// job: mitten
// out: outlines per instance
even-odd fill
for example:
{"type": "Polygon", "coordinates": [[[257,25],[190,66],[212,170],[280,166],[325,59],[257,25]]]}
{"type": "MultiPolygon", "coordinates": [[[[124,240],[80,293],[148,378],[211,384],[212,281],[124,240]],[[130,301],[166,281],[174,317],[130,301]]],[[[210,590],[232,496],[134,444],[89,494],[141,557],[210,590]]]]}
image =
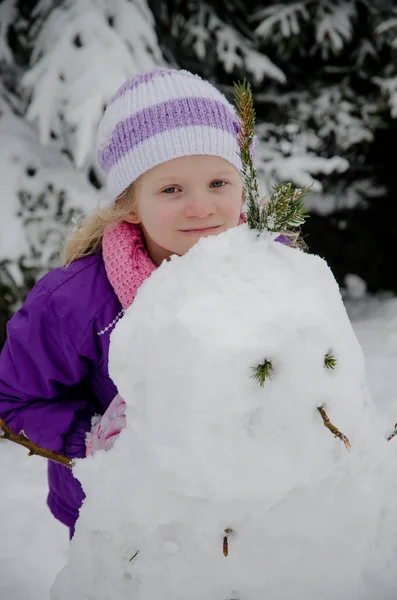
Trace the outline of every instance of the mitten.
{"type": "Polygon", "coordinates": [[[126,422],[125,412],[126,404],[118,393],[108,407],[103,416],[95,416],[92,420],[92,429],[87,433],[86,440],[86,456],[93,454],[98,450],[104,449],[106,452],[112,447],[121,430],[125,428],[126,422]]]}

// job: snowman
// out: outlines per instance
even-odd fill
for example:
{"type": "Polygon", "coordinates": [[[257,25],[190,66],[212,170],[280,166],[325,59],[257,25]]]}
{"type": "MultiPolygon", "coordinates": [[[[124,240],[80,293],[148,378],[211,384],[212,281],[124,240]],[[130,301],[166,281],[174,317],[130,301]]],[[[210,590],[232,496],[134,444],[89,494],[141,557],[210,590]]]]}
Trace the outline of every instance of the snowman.
{"type": "Polygon", "coordinates": [[[324,600],[387,600],[397,596],[397,510],[393,501],[397,487],[397,451],[393,440],[388,441],[367,389],[363,354],[348,319],[335,278],[323,259],[276,241],[279,231],[302,220],[301,191],[280,185],[269,204],[261,206],[255,198],[255,181],[248,158],[247,182],[248,194],[247,223],[214,237],[202,239],[185,255],[162,264],[142,286],[134,302],[111,334],[109,373],[127,404],[127,424],[110,452],[101,451],[75,465],[74,470],[86,493],[65,569],[58,575],[51,593],[54,600],[324,600]]]}

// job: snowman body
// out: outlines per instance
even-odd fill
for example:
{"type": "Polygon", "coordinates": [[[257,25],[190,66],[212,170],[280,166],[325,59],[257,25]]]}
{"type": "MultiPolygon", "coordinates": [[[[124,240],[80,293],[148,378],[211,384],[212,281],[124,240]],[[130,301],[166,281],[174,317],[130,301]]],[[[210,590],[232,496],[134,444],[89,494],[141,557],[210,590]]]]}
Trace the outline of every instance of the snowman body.
{"type": "Polygon", "coordinates": [[[188,600],[263,600],[396,598],[397,520],[392,501],[397,485],[397,459],[394,445],[386,440],[367,389],[363,355],[346,314],[335,279],[323,260],[275,242],[269,234],[260,235],[243,225],[218,236],[200,240],[187,254],[162,265],[142,286],[134,302],[111,335],[109,372],[127,404],[127,425],[112,449],[80,462],[75,470],[87,495],[69,553],[69,561],[54,585],[53,600],[188,600]],[[325,427],[318,408],[323,406],[332,423],[350,440],[350,450],[325,427]],[[254,374],[266,361],[272,365],[268,377],[260,383],[254,374]],[[335,358],[334,368],[326,368],[325,356],[335,358]]]}

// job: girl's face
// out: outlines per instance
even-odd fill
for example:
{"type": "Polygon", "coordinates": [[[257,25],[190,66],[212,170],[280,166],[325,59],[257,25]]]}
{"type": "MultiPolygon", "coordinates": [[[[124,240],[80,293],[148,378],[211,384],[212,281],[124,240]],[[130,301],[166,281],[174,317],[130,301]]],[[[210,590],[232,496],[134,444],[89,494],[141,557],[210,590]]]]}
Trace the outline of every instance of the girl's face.
{"type": "Polygon", "coordinates": [[[234,166],[218,156],[197,155],[172,159],[149,170],[140,177],[134,187],[135,209],[126,220],[132,223],[139,223],[143,231],[148,252],[154,262],[158,265],[173,254],[183,255],[202,237],[219,234],[238,224],[242,206],[242,195],[243,189],[241,176],[234,166]]]}

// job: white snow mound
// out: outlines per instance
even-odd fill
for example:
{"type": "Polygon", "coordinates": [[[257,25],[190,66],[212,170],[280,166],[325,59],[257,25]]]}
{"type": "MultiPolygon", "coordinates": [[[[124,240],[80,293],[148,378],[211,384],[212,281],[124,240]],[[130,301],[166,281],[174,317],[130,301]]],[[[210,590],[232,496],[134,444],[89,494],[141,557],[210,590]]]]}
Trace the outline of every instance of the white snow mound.
{"type": "Polygon", "coordinates": [[[324,260],[278,243],[268,233],[259,236],[244,225],[215,237],[202,239],[184,256],[163,264],[141,287],[135,301],[111,334],[110,373],[127,405],[127,426],[110,452],[100,452],[74,467],[87,495],[70,549],[68,565],[59,575],[52,589],[53,600],[264,600],[379,600],[397,598],[397,511],[394,499],[397,488],[397,439],[387,442],[367,389],[363,355],[345,311],[336,281],[324,260]],[[319,407],[323,405],[330,420],[350,440],[350,450],[324,426],[319,407]],[[271,376],[261,385],[253,378],[255,366],[271,361],[271,376]],[[324,361],[328,353],[336,359],[335,369],[326,368],[324,361]],[[223,555],[226,535],[229,556],[223,555]]]}

